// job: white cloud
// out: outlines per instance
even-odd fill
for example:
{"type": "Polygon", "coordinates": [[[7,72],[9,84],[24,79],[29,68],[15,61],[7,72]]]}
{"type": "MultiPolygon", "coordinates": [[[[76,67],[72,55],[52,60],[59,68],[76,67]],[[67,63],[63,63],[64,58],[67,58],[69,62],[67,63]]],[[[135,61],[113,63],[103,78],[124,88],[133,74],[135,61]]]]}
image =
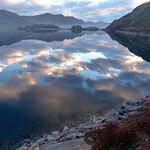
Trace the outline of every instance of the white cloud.
{"type": "Polygon", "coordinates": [[[40,14],[44,12],[55,13],[61,13],[65,15],[74,16],[84,20],[99,21],[101,20],[106,21],[111,21],[120,17],[130,12],[131,11],[137,6],[145,2],[150,1],[148,0],[86,0],[88,1],[82,0],[69,0],[71,1],[65,0],[0,0],[1,2],[0,9],[6,9],[20,14],[27,15],[31,15],[40,14]]]}
{"type": "Polygon", "coordinates": [[[148,0],[133,0],[132,3],[132,5],[131,5],[133,8],[139,6],[137,5],[142,5],[140,4],[150,1],[148,0]]]}
{"type": "Polygon", "coordinates": [[[17,4],[22,3],[27,1],[25,0],[2,0],[8,4],[16,5],[17,4]]]}

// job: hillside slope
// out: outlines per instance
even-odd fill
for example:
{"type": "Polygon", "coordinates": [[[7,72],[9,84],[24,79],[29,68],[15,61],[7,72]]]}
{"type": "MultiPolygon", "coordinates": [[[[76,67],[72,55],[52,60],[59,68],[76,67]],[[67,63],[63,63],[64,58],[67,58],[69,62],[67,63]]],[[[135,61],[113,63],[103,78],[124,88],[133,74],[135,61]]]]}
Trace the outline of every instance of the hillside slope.
{"type": "Polygon", "coordinates": [[[128,31],[137,32],[146,31],[146,32],[150,31],[150,2],[146,2],[148,3],[145,3],[141,5],[136,8],[130,13],[117,20],[113,21],[113,23],[109,26],[106,28],[106,31],[110,32],[111,31],[128,31]]]}

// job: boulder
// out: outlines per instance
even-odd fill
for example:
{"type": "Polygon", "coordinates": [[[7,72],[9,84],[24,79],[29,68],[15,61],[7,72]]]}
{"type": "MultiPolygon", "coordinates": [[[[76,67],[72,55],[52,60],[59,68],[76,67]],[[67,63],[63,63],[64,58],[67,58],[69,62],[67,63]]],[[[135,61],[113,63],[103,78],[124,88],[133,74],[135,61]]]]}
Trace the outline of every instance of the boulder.
{"type": "Polygon", "coordinates": [[[54,136],[57,136],[61,133],[58,131],[53,131],[51,134],[54,136]]]}
{"type": "Polygon", "coordinates": [[[129,105],[136,105],[137,103],[138,102],[134,100],[130,100],[126,103],[129,105]]]}
{"type": "Polygon", "coordinates": [[[65,126],[63,129],[63,132],[65,132],[69,130],[69,127],[65,126]]]}

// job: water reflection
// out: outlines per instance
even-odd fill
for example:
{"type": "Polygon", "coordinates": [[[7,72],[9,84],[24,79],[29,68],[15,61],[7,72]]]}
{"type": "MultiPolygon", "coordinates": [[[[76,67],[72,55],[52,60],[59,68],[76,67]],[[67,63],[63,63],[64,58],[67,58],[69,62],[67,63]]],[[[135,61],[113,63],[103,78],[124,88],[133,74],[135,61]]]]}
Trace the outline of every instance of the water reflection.
{"type": "MultiPolygon", "coordinates": [[[[17,40],[9,43],[1,42],[3,46],[0,47],[0,134],[0,143],[2,143],[10,141],[14,143],[21,139],[28,138],[30,134],[33,136],[41,133],[59,128],[65,124],[73,124],[78,120],[82,119],[88,116],[110,108],[123,101],[129,99],[137,99],[148,93],[150,89],[150,64],[146,62],[140,57],[133,54],[126,48],[110,38],[107,34],[102,33],[89,35],[89,34],[80,35],[76,34],[70,37],[68,34],[64,34],[65,38],[61,41],[50,40],[50,43],[33,39],[40,39],[39,35],[35,38],[31,38],[33,40],[25,40],[30,38],[24,37],[21,39],[17,35],[17,40]]],[[[5,39],[2,36],[1,39],[5,39]]]]}
{"type": "Polygon", "coordinates": [[[150,44],[149,39],[137,38],[129,36],[128,36],[121,34],[115,34],[111,33],[110,35],[112,39],[116,40],[117,41],[121,44],[128,48],[130,51],[136,55],[141,57],[146,61],[150,62],[150,44]]]}

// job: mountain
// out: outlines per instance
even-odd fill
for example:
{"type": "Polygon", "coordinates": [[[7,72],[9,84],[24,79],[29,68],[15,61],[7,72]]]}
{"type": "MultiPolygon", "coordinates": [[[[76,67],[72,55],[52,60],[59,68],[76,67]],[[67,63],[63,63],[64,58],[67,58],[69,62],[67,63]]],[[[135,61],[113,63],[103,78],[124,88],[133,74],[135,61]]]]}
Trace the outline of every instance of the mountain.
{"type": "Polygon", "coordinates": [[[110,23],[100,21],[98,22],[85,22],[87,23],[83,26],[86,27],[92,26],[97,27],[103,29],[110,25],[110,23]]]}
{"type": "Polygon", "coordinates": [[[1,30],[3,28],[13,28],[17,26],[21,26],[28,23],[28,20],[25,19],[18,15],[19,14],[14,13],[4,10],[0,10],[0,26],[1,30]]]}
{"type": "Polygon", "coordinates": [[[101,24],[101,28],[105,28],[108,24],[106,22],[106,24],[102,22],[100,25],[100,23],[86,22],[83,21],[71,16],[65,16],[61,14],[57,14],[55,15],[48,13],[43,14],[34,16],[21,16],[15,13],[9,12],[11,11],[4,10],[0,10],[0,28],[3,29],[13,29],[19,27],[23,27],[28,25],[39,24],[53,24],[62,27],[66,27],[66,28],[70,27],[74,25],[78,25],[87,26],[90,24],[94,24],[96,26],[100,26],[101,24]]]}
{"type": "Polygon", "coordinates": [[[117,20],[113,21],[113,23],[109,25],[106,29],[106,31],[110,32],[111,31],[122,31],[139,32],[150,32],[150,2],[146,2],[148,3],[145,3],[141,5],[136,8],[130,13],[117,20]]]}

